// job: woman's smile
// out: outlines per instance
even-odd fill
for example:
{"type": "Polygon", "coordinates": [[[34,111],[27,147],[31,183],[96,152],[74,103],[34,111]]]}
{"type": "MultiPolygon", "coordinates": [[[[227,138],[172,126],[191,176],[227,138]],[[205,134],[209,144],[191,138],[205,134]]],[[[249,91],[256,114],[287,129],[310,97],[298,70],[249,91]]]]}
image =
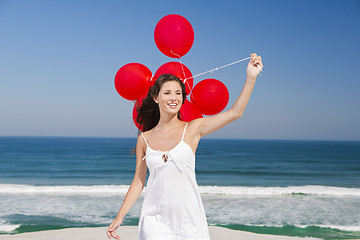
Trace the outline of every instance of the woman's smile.
{"type": "Polygon", "coordinates": [[[157,96],[156,101],[159,105],[159,108],[164,110],[169,109],[178,111],[180,110],[182,99],[183,101],[182,91],[181,87],[179,83],[174,81],[168,81],[163,84],[159,93],[158,98],[157,96]]]}
{"type": "Polygon", "coordinates": [[[171,104],[167,104],[171,107],[169,108],[175,109],[176,109],[176,108],[178,104],[173,103],[169,103],[171,104]]]}

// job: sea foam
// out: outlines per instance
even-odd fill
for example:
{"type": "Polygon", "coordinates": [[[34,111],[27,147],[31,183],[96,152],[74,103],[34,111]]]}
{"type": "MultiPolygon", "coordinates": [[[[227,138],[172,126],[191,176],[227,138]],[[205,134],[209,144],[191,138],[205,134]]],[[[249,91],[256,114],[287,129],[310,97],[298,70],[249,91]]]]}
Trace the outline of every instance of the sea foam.
{"type": "MultiPolygon", "coordinates": [[[[199,186],[200,194],[221,195],[259,196],[268,196],[291,195],[318,195],[341,196],[351,196],[360,197],[360,188],[349,188],[328,186],[312,185],[305,186],[272,187],[257,187],[235,186],[199,186]]],[[[88,195],[99,194],[122,195],[126,194],[130,185],[93,185],[89,186],[81,185],[55,186],[44,185],[44,186],[13,184],[0,184],[0,194],[40,194],[63,195],[88,195]]],[[[146,191],[146,186],[143,190],[146,191]]]]}

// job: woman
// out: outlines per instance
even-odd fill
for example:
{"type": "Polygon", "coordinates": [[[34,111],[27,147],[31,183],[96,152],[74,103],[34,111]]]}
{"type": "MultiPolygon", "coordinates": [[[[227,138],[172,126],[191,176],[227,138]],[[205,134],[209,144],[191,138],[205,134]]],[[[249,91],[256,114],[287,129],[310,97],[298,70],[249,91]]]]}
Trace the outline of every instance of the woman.
{"type": "Polygon", "coordinates": [[[159,77],[151,88],[139,111],[138,122],[144,126],[144,132],[138,136],[136,148],[136,168],[134,178],[116,218],[107,229],[107,237],[119,239],[116,230],[121,224],[125,216],[140,195],[145,185],[145,181],[148,167],[150,173],[144,196],[144,200],[139,221],[139,234],[141,240],[184,239],[209,240],[209,235],[206,217],[196,181],[195,174],[195,154],[200,138],[221,128],[242,116],[251,94],[257,77],[263,65],[260,56],[251,53],[251,58],[247,68],[247,78],[242,92],[231,109],[210,117],[201,118],[193,120],[188,123],[182,121],[179,111],[186,98],[185,85],[175,76],[166,74],[159,77]]]}

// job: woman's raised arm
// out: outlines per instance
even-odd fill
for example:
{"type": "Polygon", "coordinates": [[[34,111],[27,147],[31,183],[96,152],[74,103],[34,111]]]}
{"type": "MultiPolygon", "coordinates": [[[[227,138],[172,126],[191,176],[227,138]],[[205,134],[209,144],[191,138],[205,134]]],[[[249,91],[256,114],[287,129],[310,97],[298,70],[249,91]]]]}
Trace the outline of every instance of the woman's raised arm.
{"type": "Polygon", "coordinates": [[[254,53],[255,54],[251,54],[251,58],[248,65],[247,70],[247,78],[244,86],[240,95],[232,107],[228,110],[211,117],[200,118],[195,120],[194,119],[192,124],[198,125],[195,129],[199,130],[198,131],[198,135],[201,137],[208,134],[213,132],[223,127],[233,121],[241,117],[247,105],[255,83],[257,77],[260,72],[259,66],[262,70],[263,66],[261,57],[254,53]]]}

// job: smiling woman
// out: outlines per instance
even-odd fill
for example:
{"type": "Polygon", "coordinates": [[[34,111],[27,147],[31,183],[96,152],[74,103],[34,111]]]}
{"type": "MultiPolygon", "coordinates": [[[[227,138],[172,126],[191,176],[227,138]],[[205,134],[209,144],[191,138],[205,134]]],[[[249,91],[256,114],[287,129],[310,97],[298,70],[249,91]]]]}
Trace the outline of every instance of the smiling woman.
{"type": "Polygon", "coordinates": [[[180,104],[183,102],[182,95],[181,85],[176,82],[172,81],[169,81],[164,83],[161,90],[160,91],[158,96],[154,98],[154,100],[159,106],[159,108],[164,108],[161,110],[166,111],[166,107],[164,106],[168,106],[172,109],[177,109],[179,112],[180,108],[178,110],[177,107],[182,105],[180,104]]]}
{"type": "Polygon", "coordinates": [[[167,102],[165,102],[166,105],[169,104],[168,106],[176,110],[178,119],[182,118],[179,111],[182,105],[185,102],[186,96],[185,86],[181,80],[175,76],[170,74],[162,74],[150,88],[146,98],[142,102],[142,104],[138,110],[137,122],[143,126],[143,131],[149,130],[155,127],[158,123],[160,119],[160,107],[164,108],[163,107],[163,102],[159,104],[159,101],[162,101],[167,98],[167,102]],[[174,108],[175,104],[177,106],[174,108]]]}
{"type": "Polygon", "coordinates": [[[136,168],[134,178],[127,193],[122,206],[116,218],[110,225],[107,231],[108,237],[120,238],[116,234],[116,230],[121,224],[125,216],[140,195],[145,185],[147,170],[148,168],[150,173],[147,183],[139,223],[139,234],[141,240],[148,240],[171,239],[176,240],[185,239],[210,240],[206,215],[196,179],[195,170],[195,154],[201,137],[217,130],[242,116],[249,99],[257,77],[260,71],[258,67],[263,68],[261,57],[251,53],[251,59],[248,65],[247,72],[248,76],[242,92],[232,108],[215,116],[200,118],[187,122],[181,120],[180,109],[186,98],[185,86],[179,78],[169,74],[164,74],[159,77],[149,91],[139,110],[137,120],[143,127],[144,132],[138,136],[136,148],[136,168]]]}

